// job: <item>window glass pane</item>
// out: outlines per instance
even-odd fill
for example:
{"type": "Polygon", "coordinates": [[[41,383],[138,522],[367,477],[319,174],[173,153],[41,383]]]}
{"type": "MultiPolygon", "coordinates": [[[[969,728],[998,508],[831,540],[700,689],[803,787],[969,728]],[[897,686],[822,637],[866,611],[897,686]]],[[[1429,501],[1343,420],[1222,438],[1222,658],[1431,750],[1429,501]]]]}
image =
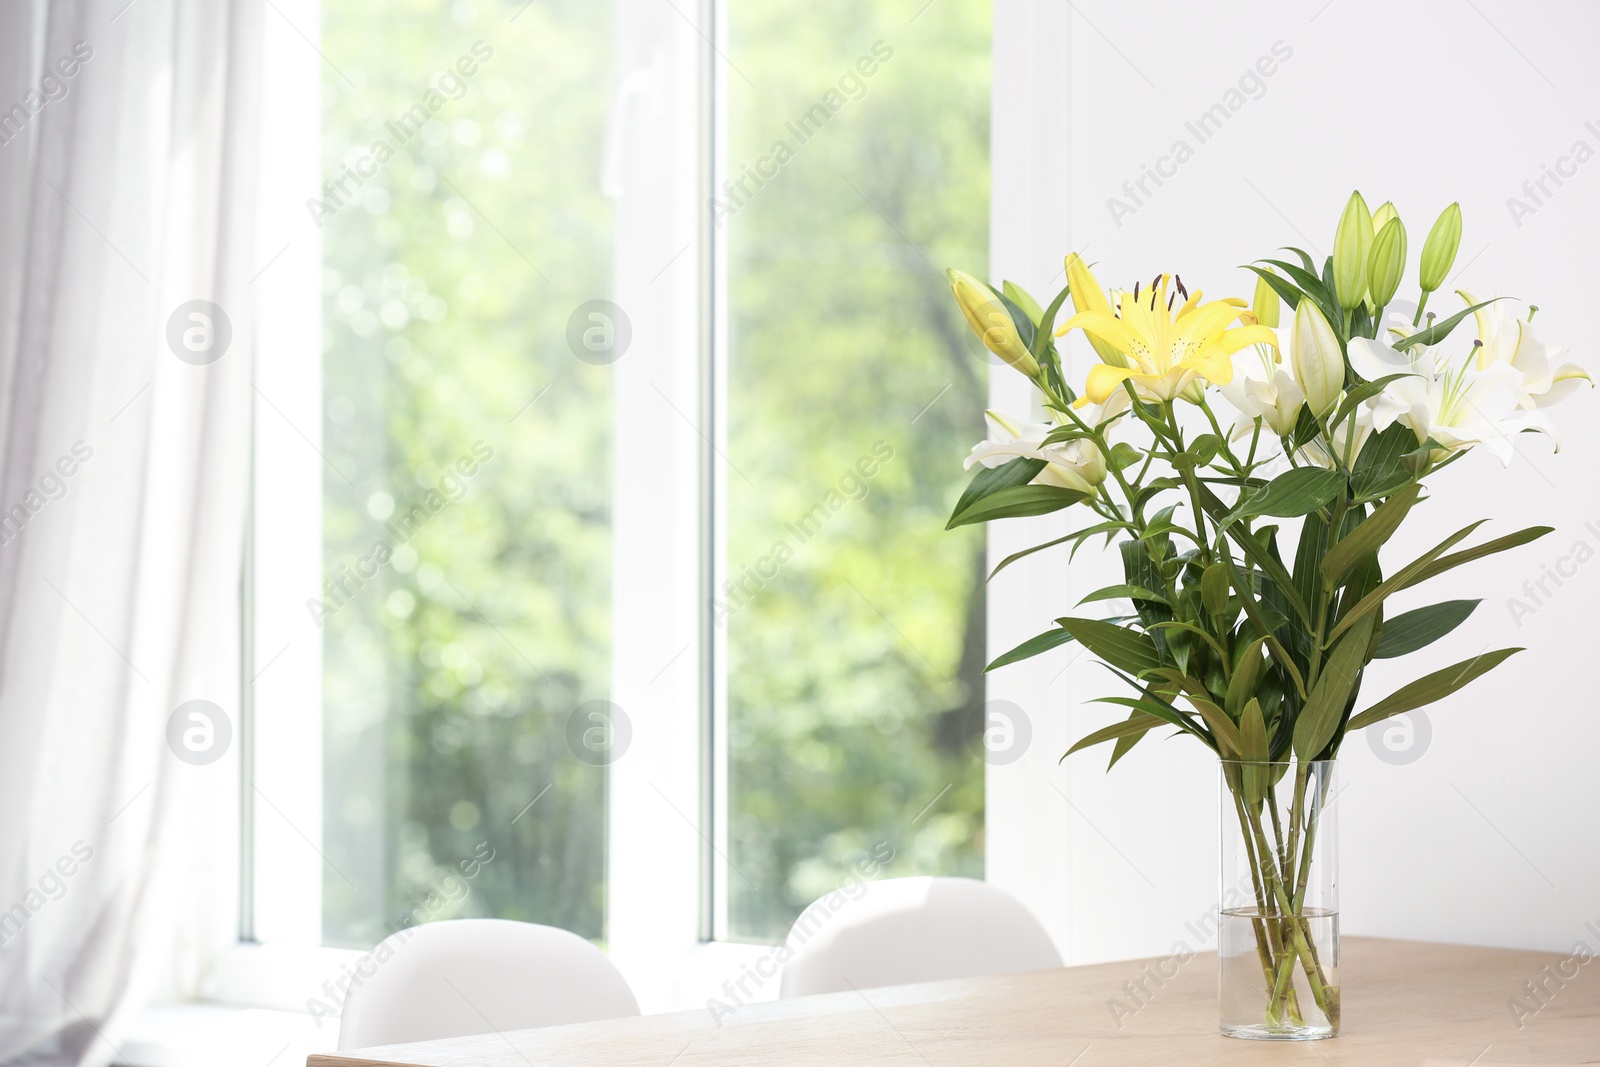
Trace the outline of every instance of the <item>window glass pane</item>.
{"type": "Polygon", "coordinates": [[[728,391],[727,552],[716,622],[727,631],[729,934],[735,938],[778,939],[805,904],[839,885],[862,858],[894,856],[880,874],[983,874],[983,782],[980,742],[984,640],[983,539],[977,531],[943,531],[963,478],[960,460],[980,436],[987,367],[949,298],[946,264],[982,273],[987,257],[990,4],[976,0],[902,0],[864,5],[843,0],[729,0],[727,180],[718,210],[728,238],[728,391]]]}
{"type": "Polygon", "coordinates": [[[571,309],[609,292],[613,212],[597,186],[611,77],[611,5],[593,0],[327,1],[323,6],[324,96],[324,452],[324,834],[323,935],[328,943],[369,945],[396,927],[427,919],[491,915],[559,925],[593,938],[604,935],[604,770],[572,757],[568,718],[581,703],[608,695],[610,395],[606,368],[578,360],[566,342],[571,309]]]}

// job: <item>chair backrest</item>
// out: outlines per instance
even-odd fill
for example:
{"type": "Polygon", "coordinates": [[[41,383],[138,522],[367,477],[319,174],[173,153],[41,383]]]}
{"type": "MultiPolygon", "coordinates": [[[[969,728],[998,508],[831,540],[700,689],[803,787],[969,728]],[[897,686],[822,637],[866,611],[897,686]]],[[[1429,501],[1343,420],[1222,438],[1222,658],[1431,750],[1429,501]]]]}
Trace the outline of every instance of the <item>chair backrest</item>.
{"type": "Polygon", "coordinates": [[[786,944],[792,955],[783,972],[779,995],[784,998],[882,986],[1062,967],[1061,958],[1045,929],[1024,905],[1000,888],[973,879],[916,877],[859,883],[832,892],[810,905],[792,927],[786,944]]]}
{"type": "Polygon", "coordinates": [[[621,974],[601,950],[572,932],[538,924],[492,919],[466,919],[433,922],[404,930],[385,939],[359,963],[340,1017],[339,1050],[639,1015],[638,1003],[621,974]]]}

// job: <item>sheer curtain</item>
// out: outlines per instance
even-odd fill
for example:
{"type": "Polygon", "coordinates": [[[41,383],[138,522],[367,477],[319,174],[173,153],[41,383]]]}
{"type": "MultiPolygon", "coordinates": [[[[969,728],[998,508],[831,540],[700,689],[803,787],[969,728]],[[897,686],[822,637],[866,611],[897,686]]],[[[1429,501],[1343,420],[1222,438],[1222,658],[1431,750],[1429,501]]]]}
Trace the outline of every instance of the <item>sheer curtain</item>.
{"type": "Polygon", "coordinates": [[[252,247],[260,0],[10,0],[0,5],[0,1061],[101,1065],[116,1057],[115,1043],[165,958],[187,863],[236,793],[230,785],[238,744],[238,594],[246,496],[252,344],[251,281],[261,266],[252,247]]]}

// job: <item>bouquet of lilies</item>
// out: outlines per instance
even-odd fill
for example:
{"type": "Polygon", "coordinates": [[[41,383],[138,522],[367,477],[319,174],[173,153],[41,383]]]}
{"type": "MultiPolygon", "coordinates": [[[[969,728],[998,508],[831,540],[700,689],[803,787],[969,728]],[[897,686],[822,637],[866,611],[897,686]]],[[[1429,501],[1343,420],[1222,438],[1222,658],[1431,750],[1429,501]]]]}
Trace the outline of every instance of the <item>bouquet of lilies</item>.
{"type": "Polygon", "coordinates": [[[1010,281],[998,290],[961,271],[949,271],[954,298],[983,345],[1034,383],[1044,418],[1012,419],[990,411],[996,434],[973,449],[966,466],[977,471],[948,520],[951,527],[1073,508],[1087,517],[1082,528],[1004,559],[995,573],[1028,554],[1102,537],[1119,547],[1124,579],[1082,599],[1125,605],[1115,618],[1068,617],[990,663],[989,670],[1078,641],[1128,687],[1101,701],[1128,710],[1128,718],[1085,736],[1068,752],[1112,742],[1112,766],[1154,728],[1188,734],[1238,772],[1225,777],[1252,849],[1254,891],[1267,924],[1257,923],[1270,1022],[1299,1012],[1283,972],[1302,967],[1318,1008],[1337,1026],[1337,990],[1301,934],[1301,907],[1320,797],[1307,797],[1308,764],[1334,759],[1348,733],[1442,699],[1521,650],[1503,647],[1434,671],[1361,708],[1362,679],[1369,661],[1412,653],[1460,626],[1480,601],[1451,600],[1389,612],[1399,595],[1463,564],[1531,542],[1551,530],[1537,525],[1463,547],[1482,523],[1473,522],[1400,566],[1379,556],[1400,525],[1427,503],[1425,480],[1479,446],[1508,466],[1519,434],[1557,435],[1547,410],[1589,377],[1533,336],[1534,308],[1458,290],[1461,305],[1442,318],[1425,308],[1452,268],[1462,234],[1459,205],[1449,206],[1430,230],[1419,257],[1418,300],[1395,301],[1407,269],[1407,231],[1392,203],[1373,212],[1356,192],[1339,219],[1332,255],[1319,265],[1300,248],[1247,267],[1256,275],[1254,299],[1206,300],[1169,274],[1108,294],[1076,253],[1066,258],[1066,285],[1045,308],[1010,281]],[[1098,357],[1080,392],[1068,384],[1054,339],[1081,330],[1098,357]],[[1273,794],[1294,767],[1288,831],[1278,825],[1273,794]]]}

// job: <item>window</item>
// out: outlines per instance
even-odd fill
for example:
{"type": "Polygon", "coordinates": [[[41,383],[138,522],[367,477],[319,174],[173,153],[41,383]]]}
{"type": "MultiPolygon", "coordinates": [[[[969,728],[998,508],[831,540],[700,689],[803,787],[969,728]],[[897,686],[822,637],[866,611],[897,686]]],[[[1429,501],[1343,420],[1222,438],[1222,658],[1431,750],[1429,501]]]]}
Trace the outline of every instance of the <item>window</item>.
{"type": "Polygon", "coordinates": [[[613,210],[596,182],[611,86],[611,15],[606,3],[531,4],[508,26],[493,4],[431,4],[408,10],[356,0],[325,0],[322,41],[341,68],[323,76],[325,171],[356,176],[341,210],[324,221],[323,500],[324,588],[330,607],[323,624],[323,938],[330,943],[373,944],[481,855],[470,892],[429,918],[487,914],[557,925],[596,939],[604,935],[605,768],[575,760],[566,740],[572,710],[609,693],[611,395],[606,366],[574,357],[566,338],[569,310],[610,289],[613,210]],[[387,164],[374,160],[374,139],[395,149],[387,164]]]}
{"type": "Polygon", "coordinates": [[[837,886],[853,862],[887,846],[895,856],[885,874],[982,874],[984,783],[980,753],[984,650],[983,541],[980,533],[942,531],[967,447],[981,436],[986,367],[949,300],[943,264],[982,271],[987,245],[989,17],[986,3],[817,4],[808,0],[729,0],[726,89],[729,129],[720,221],[726,234],[727,544],[717,623],[726,633],[727,797],[727,933],[736,938],[780,939],[807,903],[837,886]]]}
{"type": "Polygon", "coordinates": [[[565,926],[624,955],[660,938],[770,940],[881,843],[894,851],[884,874],[983,873],[985,784],[980,750],[985,603],[982,535],[943,533],[989,365],[949,304],[942,265],[984,266],[987,241],[988,3],[800,4],[428,0],[401,9],[367,0],[322,0],[320,54],[301,67],[320,89],[320,158],[294,175],[309,188],[320,253],[290,242],[302,266],[272,283],[305,291],[258,370],[244,935],[263,942],[362,948],[413,921],[488,914],[565,926]]]}

